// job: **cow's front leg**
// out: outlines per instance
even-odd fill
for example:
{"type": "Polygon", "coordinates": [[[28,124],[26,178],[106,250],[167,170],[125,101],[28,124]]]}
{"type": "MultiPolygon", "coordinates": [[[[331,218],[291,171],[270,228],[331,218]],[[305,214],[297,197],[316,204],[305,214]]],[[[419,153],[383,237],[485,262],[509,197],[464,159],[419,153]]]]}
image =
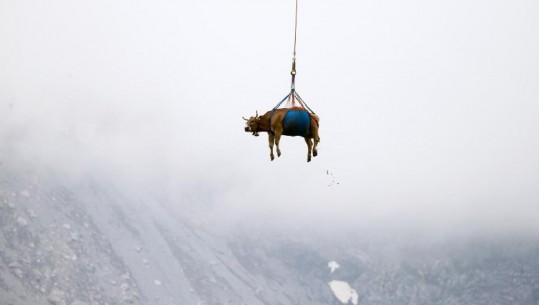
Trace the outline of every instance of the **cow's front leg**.
{"type": "Polygon", "coordinates": [[[273,148],[275,136],[273,134],[269,133],[268,136],[269,134],[268,140],[269,138],[270,157],[271,161],[275,160],[274,159],[273,148]]]}
{"type": "Polygon", "coordinates": [[[310,138],[304,138],[308,148],[308,151],[307,162],[310,162],[311,160],[311,153],[313,144],[310,138]]]}

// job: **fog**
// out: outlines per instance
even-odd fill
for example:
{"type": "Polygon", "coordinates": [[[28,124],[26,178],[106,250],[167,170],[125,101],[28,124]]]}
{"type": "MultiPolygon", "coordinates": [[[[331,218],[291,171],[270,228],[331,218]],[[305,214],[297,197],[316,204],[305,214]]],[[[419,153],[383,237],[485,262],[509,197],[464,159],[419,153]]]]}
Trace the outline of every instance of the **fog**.
{"type": "Polygon", "coordinates": [[[369,1],[360,3],[345,1],[299,1],[296,90],[321,119],[319,155],[307,164],[305,142],[300,138],[284,138],[281,142],[282,157],[270,162],[266,134],[256,138],[243,131],[243,117],[270,110],[289,92],[294,20],[292,1],[95,1],[87,2],[59,0],[46,2],[22,0],[0,2],[0,161],[63,172],[74,179],[90,176],[110,183],[130,194],[159,198],[181,214],[190,211],[209,221],[274,226],[286,224],[296,228],[371,229],[410,229],[424,232],[476,234],[539,234],[539,157],[539,104],[539,4],[535,1],[407,1],[369,1]]]}

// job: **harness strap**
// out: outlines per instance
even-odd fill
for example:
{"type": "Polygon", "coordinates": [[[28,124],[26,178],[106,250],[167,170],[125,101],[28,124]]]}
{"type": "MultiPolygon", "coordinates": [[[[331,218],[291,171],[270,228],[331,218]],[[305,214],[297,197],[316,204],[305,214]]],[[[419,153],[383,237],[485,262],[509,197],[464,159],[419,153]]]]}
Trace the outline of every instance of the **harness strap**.
{"type": "Polygon", "coordinates": [[[288,94],[272,109],[274,110],[278,108],[288,97],[289,99],[290,94],[288,94]]]}

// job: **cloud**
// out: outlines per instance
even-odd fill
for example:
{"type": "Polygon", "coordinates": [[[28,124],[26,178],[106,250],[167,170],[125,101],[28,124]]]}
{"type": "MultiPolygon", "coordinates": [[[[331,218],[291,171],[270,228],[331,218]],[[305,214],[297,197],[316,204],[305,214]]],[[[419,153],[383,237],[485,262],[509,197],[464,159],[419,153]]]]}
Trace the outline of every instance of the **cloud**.
{"type": "Polygon", "coordinates": [[[185,204],[206,206],[202,213],[236,222],[274,219],[291,224],[343,228],[384,227],[474,231],[508,231],[537,232],[537,181],[539,177],[537,103],[537,21],[532,12],[538,10],[535,4],[521,2],[505,7],[495,4],[486,8],[458,1],[450,4],[395,3],[391,5],[312,2],[301,6],[299,27],[297,88],[302,97],[321,117],[319,156],[307,165],[305,144],[300,138],[284,138],[281,145],[284,156],[270,163],[266,136],[255,138],[244,132],[242,117],[269,110],[288,92],[293,15],[288,4],[222,3],[215,1],[193,4],[137,1],[131,3],[99,1],[84,5],[57,1],[45,8],[28,1],[10,5],[10,15],[2,17],[0,37],[7,42],[0,49],[0,135],[3,158],[14,154],[25,163],[44,164],[66,172],[101,175],[125,188],[161,197],[182,212],[185,204]]]}

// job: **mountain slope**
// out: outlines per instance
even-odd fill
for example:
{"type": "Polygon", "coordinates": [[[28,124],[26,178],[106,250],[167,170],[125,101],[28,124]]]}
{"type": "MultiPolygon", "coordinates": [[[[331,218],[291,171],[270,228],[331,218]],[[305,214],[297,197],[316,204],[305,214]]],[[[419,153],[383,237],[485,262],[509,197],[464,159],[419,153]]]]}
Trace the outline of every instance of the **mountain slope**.
{"type": "MultiPolygon", "coordinates": [[[[67,179],[44,172],[18,170],[2,164],[0,189],[0,300],[6,305],[25,304],[83,305],[88,304],[284,304],[341,304],[330,283],[338,283],[343,287],[349,286],[356,292],[358,304],[539,304],[539,244],[534,239],[449,241],[434,243],[421,243],[416,240],[384,239],[357,233],[345,235],[329,234],[329,239],[310,231],[294,232],[276,228],[272,230],[238,229],[219,230],[198,219],[186,215],[178,216],[161,202],[120,191],[109,184],[94,178],[67,179]],[[327,266],[333,260],[333,270],[327,266]]],[[[340,298],[351,305],[356,300],[340,298]]]]}

